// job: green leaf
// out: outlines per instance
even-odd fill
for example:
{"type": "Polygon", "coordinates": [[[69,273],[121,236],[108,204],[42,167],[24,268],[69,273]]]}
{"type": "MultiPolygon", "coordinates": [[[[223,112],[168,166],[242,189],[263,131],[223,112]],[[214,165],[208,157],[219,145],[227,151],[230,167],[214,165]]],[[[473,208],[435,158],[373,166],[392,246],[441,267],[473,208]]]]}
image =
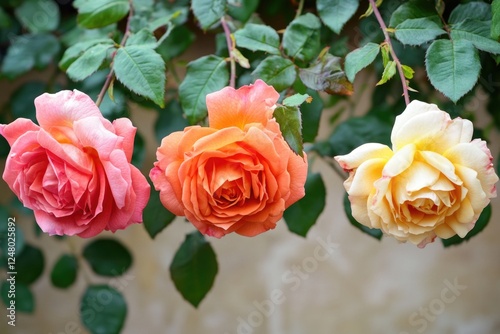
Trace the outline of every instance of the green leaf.
{"type": "Polygon", "coordinates": [[[385,83],[393,77],[396,73],[396,62],[394,61],[389,61],[385,67],[383,72],[382,77],[376,85],[381,85],[385,83]]]}
{"type": "Polygon", "coordinates": [[[500,38],[500,0],[493,0],[492,4],[491,5],[492,14],[491,29],[490,35],[492,39],[497,40],[500,38]]]}
{"type": "Polygon", "coordinates": [[[361,70],[369,65],[374,61],[380,50],[380,45],[373,43],[369,42],[362,47],[354,50],[348,54],[345,59],[345,72],[347,77],[350,82],[354,82],[355,75],[361,70]]]}
{"type": "Polygon", "coordinates": [[[272,27],[266,25],[249,23],[242,29],[237,30],[234,34],[236,45],[239,47],[248,49],[252,51],[262,51],[276,55],[280,55],[280,51],[279,48],[280,42],[278,34],[272,27]]]}
{"type": "Polygon", "coordinates": [[[68,68],[66,72],[70,79],[74,81],[81,81],[85,79],[97,71],[103,62],[106,58],[109,50],[112,46],[108,44],[97,44],[84,51],[82,55],[73,62],[71,64],[68,68]]]}
{"type": "Polygon", "coordinates": [[[348,81],[345,74],[340,65],[341,58],[332,55],[328,53],[326,53],[315,61],[309,68],[299,68],[299,74],[300,78],[304,84],[309,88],[316,91],[324,91],[330,94],[351,95],[353,91],[352,83],[348,81]]]}
{"type": "Polygon", "coordinates": [[[139,169],[141,169],[145,158],[146,156],[146,151],[145,142],[143,137],[139,131],[137,131],[135,136],[133,153],[131,161],[132,164],[139,169]]]}
{"type": "Polygon", "coordinates": [[[38,248],[28,244],[25,244],[24,248],[20,254],[16,258],[16,270],[17,274],[16,278],[16,282],[23,283],[27,285],[30,285],[40,277],[43,271],[45,262],[44,261],[44,257],[42,251],[38,248]]]}
{"type": "Polygon", "coordinates": [[[359,223],[352,215],[351,203],[350,202],[347,193],[345,193],[343,203],[344,207],[344,211],[350,223],[357,228],[368,235],[378,240],[382,239],[383,233],[380,229],[373,229],[359,223]]]}
{"type": "Polygon", "coordinates": [[[443,39],[434,41],[428,49],[426,53],[426,70],[432,85],[455,103],[464,95],[473,88],[478,79],[481,66],[477,50],[472,43],[466,40],[460,40],[452,41],[443,39]]]}
{"type": "Polygon", "coordinates": [[[125,85],[130,90],[151,100],[161,107],[165,106],[164,105],[165,83],[166,79],[165,70],[165,64],[160,55],[150,48],[142,46],[133,45],[119,48],[114,59],[114,69],[117,79],[125,85]]]}
{"type": "Polygon", "coordinates": [[[452,11],[448,20],[448,24],[455,24],[467,20],[490,21],[492,18],[491,8],[490,4],[484,2],[476,1],[472,1],[465,4],[460,4],[452,11]]]}
{"type": "Polygon", "coordinates": [[[294,153],[302,157],[303,157],[303,149],[302,128],[300,111],[297,106],[281,106],[281,105],[275,108],[273,115],[280,126],[281,131],[285,140],[294,153]]]}
{"type": "Polygon", "coordinates": [[[50,34],[31,34],[29,35],[23,35],[14,40],[14,41],[8,49],[1,68],[2,74],[11,79],[15,78],[25,73],[34,68],[42,69],[49,65],[60,50],[60,46],[56,37],[50,34]]]}
{"type": "Polygon", "coordinates": [[[462,39],[472,42],[477,49],[495,54],[500,54],[500,43],[490,38],[490,26],[488,23],[472,20],[466,20],[452,26],[451,32],[451,36],[453,40],[457,40],[462,39]]]}
{"type": "Polygon", "coordinates": [[[418,18],[414,19],[409,19],[404,21],[396,26],[395,37],[402,43],[408,45],[420,45],[427,42],[434,40],[437,36],[447,33],[441,27],[429,18],[418,18]]]}
{"type": "Polygon", "coordinates": [[[132,263],[132,256],[126,247],[116,239],[102,238],[93,241],[86,245],[83,251],[83,256],[88,262],[95,273],[102,276],[112,277],[121,275],[128,270],[132,263]]]}
{"type": "Polygon", "coordinates": [[[188,64],[185,78],[179,87],[179,96],[181,105],[188,120],[192,125],[202,120],[207,116],[206,95],[219,90],[226,86],[229,80],[229,73],[224,59],[214,55],[207,55],[193,61],[188,64]]]}
{"type": "Polygon", "coordinates": [[[287,27],[283,36],[283,47],[285,54],[292,58],[293,58],[307,62],[312,60],[318,56],[321,47],[320,42],[320,34],[321,22],[316,16],[310,13],[302,15],[292,21],[287,27]]]}
{"type": "MultiPolygon", "coordinates": [[[[29,288],[26,284],[15,282],[15,287],[11,286],[11,281],[3,281],[0,289],[2,299],[6,306],[11,308],[15,308],[15,311],[26,313],[33,313],[35,306],[35,301],[34,296],[29,288]],[[15,304],[11,304],[11,300],[15,302],[15,304]]],[[[7,310],[7,315],[8,319],[12,319],[9,316],[11,310],[7,310]]],[[[10,277],[7,277],[8,280],[10,277]]]]}
{"type": "Polygon", "coordinates": [[[259,63],[259,64],[252,73],[252,77],[255,79],[261,79],[268,84],[273,86],[277,91],[282,91],[290,87],[294,82],[297,74],[293,62],[280,56],[269,56],[259,63]]]}
{"type": "Polygon", "coordinates": [[[241,22],[247,22],[251,16],[256,10],[259,4],[259,0],[228,0],[228,14],[235,19],[241,22]]]}
{"type": "Polygon", "coordinates": [[[168,102],[165,109],[159,110],[159,115],[156,121],[154,126],[155,132],[155,136],[158,143],[161,143],[162,139],[166,136],[170,134],[175,131],[181,131],[190,124],[183,115],[183,112],[180,104],[177,100],[173,99],[168,102]]]}
{"type": "Polygon", "coordinates": [[[358,8],[359,4],[359,0],[351,0],[347,1],[341,0],[319,0],[316,2],[316,6],[319,16],[325,25],[327,26],[333,31],[338,34],[339,34],[346,22],[354,15],[358,8]]]}
{"type": "Polygon", "coordinates": [[[59,63],[59,67],[65,72],[71,65],[74,62],[88,49],[98,45],[104,45],[110,47],[112,47],[114,44],[113,40],[109,38],[100,38],[96,39],[93,39],[80,42],[74,44],[65,50],[62,58],[59,63]]]}
{"type": "Polygon", "coordinates": [[[58,260],[54,266],[51,272],[51,281],[54,286],[60,288],[67,288],[72,285],[75,281],[77,276],[78,268],[78,262],[77,258],[73,255],[67,254],[63,254],[58,260]]]}
{"type": "Polygon", "coordinates": [[[211,246],[203,236],[197,231],[187,234],[184,241],[177,251],[170,266],[170,275],[177,289],[186,300],[196,308],[206,295],[213,285],[218,270],[218,266],[216,256],[211,246]]]}
{"type": "Polygon", "coordinates": [[[298,107],[302,104],[307,101],[309,102],[313,99],[307,94],[303,94],[297,93],[293,95],[285,98],[282,103],[286,106],[293,107],[298,107]]]}
{"type": "Polygon", "coordinates": [[[127,305],[125,300],[121,293],[112,287],[105,285],[89,285],[81,299],[80,308],[80,318],[85,327],[93,334],[119,334],[124,324],[127,314],[127,305]]]}
{"type": "Polygon", "coordinates": [[[200,25],[203,30],[207,30],[208,29],[219,21],[225,13],[226,7],[226,0],[192,0],[191,4],[193,12],[200,25]]]}
{"type": "Polygon", "coordinates": [[[183,25],[174,28],[169,35],[156,49],[156,50],[162,57],[165,61],[168,61],[183,54],[192,44],[196,40],[196,35],[185,26],[183,25]]]}
{"type": "Polygon", "coordinates": [[[54,0],[28,0],[22,2],[20,6],[16,7],[14,11],[16,17],[21,23],[25,27],[32,33],[47,32],[55,30],[59,26],[60,17],[59,6],[54,0]]]}
{"type": "Polygon", "coordinates": [[[352,117],[338,125],[326,142],[319,142],[318,145],[323,145],[324,149],[318,153],[323,155],[332,157],[338,155],[342,155],[350,153],[351,151],[365,143],[373,142],[385,144],[389,146],[391,145],[390,137],[392,129],[391,125],[382,121],[378,118],[371,115],[367,115],[362,117],[352,117]]]}
{"type": "Polygon", "coordinates": [[[488,204],[481,213],[472,230],[471,229],[463,239],[457,235],[450,238],[441,240],[444,247],[448,247],[453,245],[457,245],[465,241],[467,241],[482,231],[488,224],[491,218],[492,212],[491,204],[488,204]]]}
{"type": "Polygon", "coordinates": [[[320,173],[312,173],[308,175],[305,185],[305,196],[285,210],[284,214],[284,218],[289,230],[305,238],[309,230],[316,222],[319,216],[324,210],[326,203],[326,189],[320,173]]]}
{"type": "Polygon", "coordinates": [[[437,24],[441,24],[441,20],[438,15],[436,11],[435,4],[434,0],[411,0],[404,3],[395,10],[392,14],[390,20],[389,27],[395,27],[408,19],[427,18],[437,24]]]}
{"type": "Polygon", "coordinates": [[[312,98],[311,103],[306,103],[301,106],[301,113],[303,129],[302,128],[303,141],[311,143],[315,141],[316,136],[318,135],[318,131],[322,112],[324,107],[323,101],[317,91],[308,90],[308,94],[310,94],[312,98]]]}
{"type": "Polygon", "coordinates": [[[406,65],[402,65],[402,70],[404,75],[406,79],[412,79],[415,72],[411,67],[406,65]]]}
{"type": "Polygon", "coordinates": [[[154,187],[151,187],[151,195],[147,205],[143,212],[143,224],[150,237],[154,239],[156,235],[169,225],[175,218],[176,216],[166,209],[161,202],[159,192],[154,190],[154,187]]]}
{"type": "Polygon", "coordinates": [[[103,27],[119,21],[125,17],[130,10],[129,1],[125,0],[75,0],[74,5],[78,11],[77,20],[80,25],[86,28],[90,29],[103,27]]]}
{"type": "Polygon", "coordinates": [[[157,45],[157,41],[155,37],[152,32],[145,28],[144,28],[135,33],[131,34],[129,38],[128,38],[126,42],[126,46],[136,45],[141,46],[152,48],[155,48],[157,45]]]}

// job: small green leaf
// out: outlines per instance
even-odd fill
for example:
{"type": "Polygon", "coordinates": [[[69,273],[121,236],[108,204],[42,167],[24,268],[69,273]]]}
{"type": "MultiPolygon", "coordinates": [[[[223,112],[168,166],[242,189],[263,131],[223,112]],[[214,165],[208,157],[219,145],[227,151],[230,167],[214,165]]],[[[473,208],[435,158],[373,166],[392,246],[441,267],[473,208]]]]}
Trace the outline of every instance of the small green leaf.
{"type": "Polygon", "coordinates": [[[121,293],[112,287],[105,285],[89,285],[81,299],[80,308],[80,318],[85,327],[93,334],[119,334],[124,324],[127,314],[127,305],[125,300],[121,293]]]}
{"type": "Polygon", "coordinates": [[[8,78],[13,79],[25,73],[34,68],[43,69],[51,63],[59,51],[60,49],[60,45],[56,37],[50,34],[31,34],[17,37],[8,49],[2,64],[1,72],[8,78]]]}
{"type": "Polygon", "coordinates": [[[327,26],[333,31],[338,34],[339,34],[346,22],[354,15],[358,8],[359,4],[359,0],[351,0],[347,1],[339,0],[319,0],[316,2],[316,6],[319,16],[325,25],[327,26]]]}
{"type": "Polygon", "coordinates": [[[314,14],[309,13],[302,15],[292,21],[287,27],[283,36],[283,47],[285,54],[292,58],[307,62],[312,60],[318,56],[321,47],[320,42],[320,34],[321,22],[314,14]]]}
{"type": "Polygon", "coordinates": [[[402,43],[408,45],[420,45],[427,42],[434,40],[437,36],[447,33],[441,27],[429,18],[418,18],[414,19],[409,19],[404,21],[396,26],[395,37],[402,43]]]}
{"type": "MultiPolygon", "coordinates": [[[[14,277],[14,286],[10,285],[12,281],[8,280],[4,281],[1,286],[1,296],[3,301],[7,307],[7,319],[12,319],[8,316],[11,314],[10,308],[14,309],[14,313],[16,311],[26,313],[33,313],[35,306],[35,301],[34,296],[31,291],[28,285],[22,283],[16,282],[14,277]]],[[[13,278],[11,277],[7,277],[7,279],[13,278]]]]}
{"type": "Polygon", "coordinates": [[[259,63],[259,64],[252,73],[252,77],[255,79],[261,79],[268,84],[273,86],[277,91],[282,91],[290,87],[294,82],[297,74],[293,62],[280,56],[269,56],[259,63]]]}
{"type": "Polygon", "coordinates": [[[389,61],[385,67],[383,72],[382,77],[376,85],[381,85],[385,83],[393,77],[396,73],[396,62],[394,61],[389,61]]]}
{"type": "Polygon", "coordinates": [[[312,98],[311,103],[306,103],[301,105],[301,114],[303,129],[302,128],[303,141],[313,143],[318,133],[319,126],[324,105],[323,101],[317,91],[308,90],[308,94],[310,94],[312,98]]]}
{"type": "Polygon", "coordinates": [[[259,4],[259,0],[228,0],[228,14],[235,19],[241,22],[247,22],[251,16],[256,10],[259,4]]]}
{"type": "Polygon", "coordinates": [[[130,9],[129,2],[128,0],[75,0],[74,5],[78,11],[77,20],[80,25],[89,29],[100,28],[119,21],[126,16],[130,9]]]}
{"type": "Polygon", "coordinates": [[[278,34],[272,27],[266,25],[249,23],[242,29],[237,30],[234,34],[236,45],[239,47],[248,49],[252,51],[262,51],[276,55],[280,55],[280,51],[279,48],[280,42],[278,34]]]}
{"type": "Polygon", "coordinates": [[[176,216],[166,209],[161,202],[159,192],[155,191],[153,186],[151,188],[151,195],[148,203],[143,212],[143,224],[150,237],[154,239],[156,235],[169,225],[175,218],[176,216]]]}
{"type": "Polygon", "coordinates": [[[43,271],[45,263],[44,258],[42,251],[38,248],[28,244],[26,244],[23,250],[16,258],[16,270],[17,274],[16,278],[16,282],[23,283],[27,285],[30,285],[40,277],[43,271]]]}
{"type": "Polygon", "coordinates": [[[102,276],[112,277],[121,275],[128,270],[132,263],[132,256],[126,247],[121,243],[118,240],[106,238],[97,239],[86,245],[83,251],[83,256],[88,262],[95,273],[102,276]]]}
{"type": "Polygon", "coordinates": [[[441,39],[443,40],[435,40],[428,49],[426,53],[426,70],[432,85],[455,103],[464,95],[473,88],[478,79],[481,66],[477,50],[472,43],[466,40],[459,40],[453,41],[441,39]]]}
{"type": "Polygon", "coordinates": [[[452,26],[451,32],[451,36],[453,40],[457,40],[462,39],[472,42],[477,49],[495,54],[500,54],[500,43],[490,38],[490,25],[487,23],[474,20],[469,20],[467,19],[457,24],[452,26]]]}
{"type": "Polygon", "coordinates": [[[22,2],[20,6],[16,7],[14,11],[16,17],[21,23],[25,27],[32,33],[47,32],[55,30],[58,27],[60,19],[60,13],[58,4],[52,0],[28,0],[22,2]]]}
{"type": "Polygon", "coordinates": [[[63,254],[58,260],[54,266],[51,272],[51,281],[54,286],[60,288],[67,288],[75,282],[78,270],[78,262],[77,258],[73,255],[67,254],[63,254]]]}
{"type": "Polygon", "coordinates": [[[302,157],[303,157],[303,149],[302,128],[300,111],[298,107],[294,106],[279,106],[275,108],[273,115],[280,126],[281,131],[285,140],[294,153],[302,157]]]}
{"type": "Polygon", "coordinates": [[[129,38],[127,39],[126,46],[136,45],[141,46],[153,48],[155,48],[157,44],[157,41],[155,37],[152,32],[145,28],[140,30],[136,33],[131,34],[129,38]]]}
{"type": "Polygon", "coordinates": [[[492,15],[491,26],[491,30],[490,34],[491,38],[497,41],[500,37],[500,0],[493,0],[492,4],[491,5],[492,15]]]}
{"type": "Polygon", "coordinates": [[[74,62],[87,50],[97,45],[105,45],[109,47],[112,47],[114,43],[112,39],[108,38],[99,38],[97,39],[93,39],[80,42],[74,44],[67,49],[64,53],[62,58],[59,63],[59,67],[65,72],[71,65],[74,62]]]}
{"type": "Polygon", "coordinates": [[[203,30],[207,30],[208,29],[219,21],[225,13],[226,9],[226,0],[192,0],[191,5],[193,12],[200,25],[203,30]]]}
{"type": "Polygon", "coordinates": [[[170,266],[170,275],[177,289],[186,300],[196,308],[212,287],[218,271],[218,266],[216,256],[211,246],[205,238],[197,231],[187,234],[184,241],[177,251],[170,266]]]}
{"type": "Polygon", "coordinates": [[[378,240],[382,239],[383,233],[380,229],[373,229],[359,223],[352,215],[351,203],[350,202],[347,193],[345,193],[343,202],[344,206],[344,211],[350,223],[357,228],[368,235],[378,240]]]}
{"type": "Polygon", "coordinates": [[[286,106],[293,107],[298,107],[304,103],[305,101],[311,102],[312,98],[307,94],[303,94],[297,93],[284,99],[282,103],[286,106]]]}
{"type": "Polygon", "coordinates": [[[229,73],[224,59],[214,55],[208,55],[192,61],[188,64],[185,78],[179,87],[179,95],[181,104],[189,122],[194,124],[202,120],[207,116],[206,95],[219,90],[227,85],[229,78],[229,73]]]}
{"type": "Polygon", "coordinates": [[[328,52],[318,58],[309,68],[299,68],[299,74],[300,78],[304,84],[309,88],[316,91],[324,91],[329,94],[351,95],[353,91],[352,83],[348,81],[346,76],[340,65],[341,58],[334,56],[328,52]]]}
{"type": "Polygon", "coordinates": [[[114,59],[114,68],[117,79],[124,84],[127,88],[136,93],[150,99],[160,107],[164,106],[165,83],[166,79],[165,70],[165,64],[161,56],[149,47],[133,45],[119,48],[114,59]]]}
{"type": "Polygon", "coordinates": [[[97,71],[103,62],[106,58],[108,51],[111,47],[109,44],[97,44],[84,51],[82,55],[75,60],[68,68],[66,72],[70,79],[74,81],[81,81],[85,79],[97,71]]]}
{"type": "Polygon", "coordinates": [[[456,7],[453,10],[450,14],[448,21],[450,24],[454,24],[462,22],[468,19],[471,20],[486,21],[490,21],[492,18],[491,6],[487,3],[479,1],[472,1],[464,4],[460,4],[456,7]]]}
{"type": "Polygon", "coordinates": [[[402,65],[402,67],[403,73],[406,79],[412,79],[415,72],[411,67],[406,65],[402,65]]]}
{"type": "Polygon", "coordinates": [[[404,3],[395,10],[392,14],[390,20],[389,27],[395,27],[408,19],[427,18],[431,20],[435,23],[439,25],[441,21],[436,11],[435,4],[435,0],[411,0],[404,3]]]}
{"type": "Polygon", "coordinates": [[[457,245],[465,241],[467,241],[482,231],[488,224],[491,218],[492,212],[491,204],[488,204],[481,213],[472,230],[471,229],[463,239],[457,235],[450,238],[441,240],[444,247],[448,247],[453,245],[457,245]]]}
{"type": "Polygon", "coordinates": [[[354,50],[348,54],[345,59],[345,72],[347,77],[350,82],[354,82],[355,75],[361,70],[371,64],[375,59],[378,54],[380,49],[380,45],[373,43],[369,42],[362,47],[354,50]]]}
{"type": "Polygon", "coordinates": [[[309,230],[316,222],[318,218],[325,208],[326,202],[326,189],[320,173],[312,173],[308,175],[305,185],[305,196],[285,210],[284,214],[284,218],[289,230],[292,232],[304,237],[306,236],[309,230]]]}

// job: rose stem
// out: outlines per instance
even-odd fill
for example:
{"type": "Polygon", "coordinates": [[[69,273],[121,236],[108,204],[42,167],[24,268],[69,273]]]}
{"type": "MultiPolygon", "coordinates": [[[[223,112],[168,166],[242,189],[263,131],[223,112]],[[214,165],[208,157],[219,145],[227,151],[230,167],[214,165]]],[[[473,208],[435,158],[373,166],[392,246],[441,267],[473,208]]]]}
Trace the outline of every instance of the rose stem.
{"type": "Polygon", "coordinates": [[[394,51],[389,35],[387,31],[387,27],[384,22],[374,0],[369,0],[376,18],[382,30],[385,37],[386,42],[389,47],[390,53],[396,65],[400,78],[402,82],[403,90],[403,95],[407,106],[410,102],[407,84],[406,83],[406,78],[405,78],[401,63],[399,59],[394,51]]]}
{"type": "Polygon", "coordinates": [[[231,33],[226,21],[225,20],[223,16],[221,19],[221,23],[224,30],[225,35],[228,49],[229,53],[230,63],[231,72],[230,77],[230,83],[229,83],[231,87],[235,88],[235,81],[236,71],[235,60],[233,54],[234,45],[233,41],[231,37],[231,33]]]}
{"type": "MultiPolygon", "coordinates": [[[[111,68],[110,72],[107,76],[106,80],[98,96],[96,101],[96,105],[99,107],[103,99],[105,94],[109,87],[114,77],[113,60],[116,54],[116,51],[112,53],[111,59],[112,63],[111,64],[111,68]]],[[[130,8],[125,31],[124,35],[120,43],[120,47],[124,46],[129,36],[130,32],[130,22],[133,15],[133,5],[132,0],[129,0],[129,4],[130,8]]]]}

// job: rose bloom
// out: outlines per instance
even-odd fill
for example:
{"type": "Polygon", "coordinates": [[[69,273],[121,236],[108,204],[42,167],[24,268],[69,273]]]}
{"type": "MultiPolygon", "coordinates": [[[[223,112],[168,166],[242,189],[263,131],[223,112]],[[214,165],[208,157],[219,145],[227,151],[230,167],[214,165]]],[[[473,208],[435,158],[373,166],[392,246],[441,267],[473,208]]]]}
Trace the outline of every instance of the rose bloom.
{"type": "Polygon", "coordinates": [[[404,112],[397,117],[391,134],[392,150],[384,144],[370,143],[362,145],[346,155],[334,157],[349,174],[349,178],[343,182],[351,203],[353,217],[360,223],[371,228],[377,228],[401,241],[409,241],[422,247],[437,237],[446,239],[456,235],[463,237],[473,228],[481,212],[496,195],[495,183],[499,180],[493,167],[491,154],[484,141],[478,139],[472,140],[473,126],[470,121],[458,118],[452,120],[448,113],[440,110],[436,105],[415,101],[409,104],[404,112]]]}
{"type": "Polygon", "coordinates": [[[155,188],[160,191],[160,197],[164,206],[177,216],[185,216],[203,234],[219,238],[231,232],[246,236],[253,236],[274,228],[286,208],[304,196],[304,185],[307,174],[307,159],[296,155],[284,140],[278,124],[272,116],[279,95],[274,88],[257,79],[254,85],[244,86],[236,90],[230,87],[207,95],[206,100],[208,111],[209,127],[191,126],[181,131],[172,133],[163,139],[157,151],[157,161],[150,173],[155,188]]]}
{"type": "Polygon", "coordinates": [[[3,178],[25,207],[32,209],[38,224],[43,231],[51,235],[78,235],[82,237],[92,237],[105,230],[115,231],[124,228],[133,223],[142,222],[142,212],[149,199],[150,187],[146,179],[139,170],[130,164],[136,130],[132,125],[129,119],[123,118],[111,122],[105,119],[98,108],[88,96],[78,90],[41,95],[35,99],[36,115],[39,126],[27,119],[21,118],[7,125],[0,125],[0,134],[5,137],[11,146],[11,150],[6,162],[3,178]]]}

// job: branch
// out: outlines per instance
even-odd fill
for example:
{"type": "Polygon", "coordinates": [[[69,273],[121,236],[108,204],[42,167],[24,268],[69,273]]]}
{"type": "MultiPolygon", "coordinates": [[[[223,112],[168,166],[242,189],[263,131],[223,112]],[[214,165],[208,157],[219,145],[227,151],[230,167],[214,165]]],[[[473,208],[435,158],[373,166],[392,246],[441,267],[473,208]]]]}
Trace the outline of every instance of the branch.
{"type": "Polygon", "coordinates": [[[409,93],[401,63],[399,59],[394,51],[389,35],[387,31],[387,27],[384,22],[382,17],[376,5],[375,0],[369,0],[370,3],[373,9],[373,11],[385,37],[385,40],[389,48],[390,53],[395,63],[402,83],[403,89],[403,95],[407,106],[410,102],[409,93]]]}
{"type": "Polygon", "coordinates": [[[224,30],[225,35],[230,59],[230,67],[231,71],[230,78],[230,86],[234,88],[235,88],[236,67],[233,52],[235,46],[234,45],[233,40],[231,37],[231,33],[226,21],[225,20],[223,16],[221,19],[221,23],[224,30]]]}
{"type": "MultiPolygon", "coordinates": [[[[105,94],[109,87],[114,77],[113,60],[116,54],[116,51],[114,51],[111,57],[111,68],[110,72],[107,76],[106,80],[98,96],[96,101],[96,105],[99,107],[102,102],[103,99],[105,94]]],[[[130,25],[131,19],[133,15],[133,5],[132,0],[129,0],[129,2],[130,8],[125,31],[124,35],[120,43],[120,47],[124,46],[130,34],[130,25]]]]}

